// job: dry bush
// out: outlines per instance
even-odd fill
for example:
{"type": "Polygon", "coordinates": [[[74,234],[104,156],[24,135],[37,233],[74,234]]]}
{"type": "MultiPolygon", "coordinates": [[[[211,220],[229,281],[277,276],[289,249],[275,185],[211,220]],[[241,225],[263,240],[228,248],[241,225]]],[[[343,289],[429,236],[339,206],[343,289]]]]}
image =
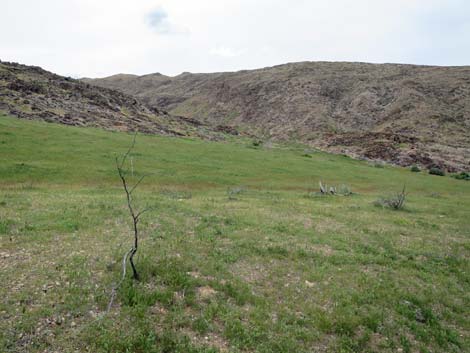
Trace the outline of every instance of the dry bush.
{"type": "Polygon", "coordinates": [[[404,185],[402,191],[397,193],[394,195],[384,197],[381,197],[374,202],[375,205],[378,206],[385,208],[390,208],[395,210],[399,210],[403,208],[404,206],[407,194],[406,193],[406,188],[404,185]]]}

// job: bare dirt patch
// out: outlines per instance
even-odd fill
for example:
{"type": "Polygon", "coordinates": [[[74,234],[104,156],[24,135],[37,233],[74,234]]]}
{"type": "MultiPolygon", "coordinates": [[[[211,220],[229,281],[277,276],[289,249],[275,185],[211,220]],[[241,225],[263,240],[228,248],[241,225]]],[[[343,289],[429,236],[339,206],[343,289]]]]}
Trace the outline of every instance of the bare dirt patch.
{"type": "Polygon", "coordinates": [[[209,332],[203,335],[201,335],[187,328],[185,328],[180,331],[188,337],[193,345],[198,346],[208,346],[216,349],[222,352],[229,352],[230,347],[228,342],[218,333],[214,332],[209,332]]]}
{"type": "Polygon", "coordinates": [[[209,286],[202,286],[204,287],[199,287],[197,290],[197,294],[200,299],[205,300],[210,299],[213,297],[217,294],[217,291],[211,287],[209,286]]]}

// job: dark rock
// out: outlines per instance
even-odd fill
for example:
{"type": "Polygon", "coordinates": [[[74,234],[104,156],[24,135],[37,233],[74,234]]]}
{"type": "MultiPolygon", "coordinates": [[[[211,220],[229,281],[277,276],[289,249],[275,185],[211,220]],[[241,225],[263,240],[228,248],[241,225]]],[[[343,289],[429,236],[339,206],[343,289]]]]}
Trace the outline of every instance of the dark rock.
{"type": "Polygon", "coordinates": [[[91,126],[124,131],[138,131],[150,134],[160,134],[176,136],[194,136],[207,137],[207,135],[218,135],[207,127],[203,131],[198,128],[203,125],[194,118],[175,117],[155,107],[145,105],[136,98],[111,89],[93,86],[71,78],[62,77],[46,71],[38,67],[33,67],[12,63],[0,62],[0,80],[5,81],[6,85],[0,87],[0,94],[5,97],[9,97],[8,101],[0,100],[0,108],[11,115],[24,119],[33,119],[78,126],[91,126]],[[24,108],[27,104],[31,109],[24,108]]]}

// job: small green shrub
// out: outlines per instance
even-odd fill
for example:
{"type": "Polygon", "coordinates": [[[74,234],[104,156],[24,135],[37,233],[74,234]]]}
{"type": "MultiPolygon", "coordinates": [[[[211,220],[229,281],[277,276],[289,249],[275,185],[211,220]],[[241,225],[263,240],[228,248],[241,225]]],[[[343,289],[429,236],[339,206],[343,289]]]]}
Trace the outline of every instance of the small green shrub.
{"type": "Polygon", "coordinates": [[[429,169],[429,174],[434,175],[441,176],[445,176],[445,172],[441,169],[437,167],[433,167],[429,169]]]}
{"type": "Polygon", "coordinates": [[[370,167],[371,166],[377,168],[383,168],[385,167],[385,163],[381,161],[376,161],[368,163],[370,167]]]}
{"type": "Polygon", "coordinates": [[[454,174],[452,177],[456,178],[454,179],[463,180],[468,180],[466,181],[470,180],[470,172],[462,172],[458,174],[454,174]]]}
{"type": "Polygon", "coordinates": [[[419,167],[415,165],[413,165],[410,170],[412,171],[410,172],[419,172],[421,171],[419,167]]]}

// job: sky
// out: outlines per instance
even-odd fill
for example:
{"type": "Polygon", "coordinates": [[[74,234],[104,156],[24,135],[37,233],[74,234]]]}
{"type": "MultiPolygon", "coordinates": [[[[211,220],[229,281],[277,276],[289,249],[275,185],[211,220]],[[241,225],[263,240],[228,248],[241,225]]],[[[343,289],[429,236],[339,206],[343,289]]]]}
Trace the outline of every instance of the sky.
{"type": "Polygon", "coordinates": [[[145,0],[0,0],[2,15],[0,23],[0,60],[39,66],[62,75],[77,77],[102,77],[120,73],[144,74],[158,72],[168,75],[177,75],[183,72],[218,72],[257,68],[298,61],[349,61],[401,63],[436,65],[470,65],[470,0],[145,0]]]}

